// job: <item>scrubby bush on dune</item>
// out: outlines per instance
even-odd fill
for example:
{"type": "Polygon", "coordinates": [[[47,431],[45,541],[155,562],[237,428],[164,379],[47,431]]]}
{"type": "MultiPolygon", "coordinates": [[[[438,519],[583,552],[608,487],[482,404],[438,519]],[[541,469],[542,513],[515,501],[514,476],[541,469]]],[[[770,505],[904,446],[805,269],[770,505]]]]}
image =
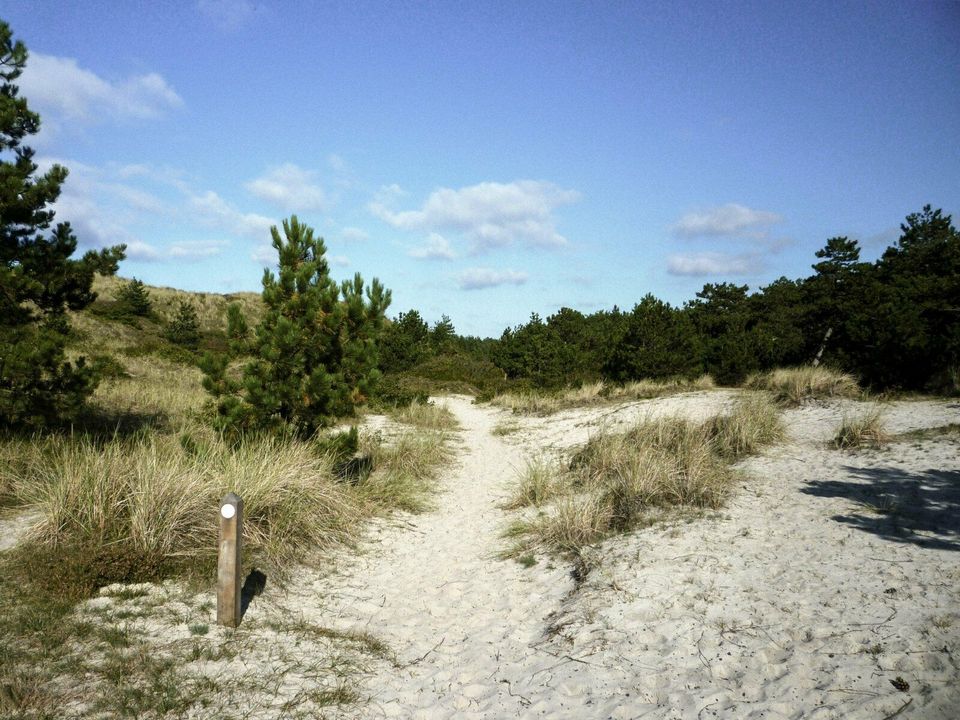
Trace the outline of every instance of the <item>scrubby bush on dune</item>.
{"type": "Polygon", "coordinates": [[[778,402],[789,405],[797,405],[808,399],[819,399],[839,397],[856,397],[862,393],[856,380],[852,375],[822,366],[805,366],[793,368],[784,368],[753,375],[745,382],[745,388],[770,391],[778,402]]]}

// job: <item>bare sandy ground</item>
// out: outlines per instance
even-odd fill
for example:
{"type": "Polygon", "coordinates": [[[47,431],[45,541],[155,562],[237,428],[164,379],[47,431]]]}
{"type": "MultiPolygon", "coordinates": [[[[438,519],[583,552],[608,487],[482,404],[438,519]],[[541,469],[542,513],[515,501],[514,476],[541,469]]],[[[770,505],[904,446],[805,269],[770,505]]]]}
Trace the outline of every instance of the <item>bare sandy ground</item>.
{"type": "MultiPolygon", "coordinates": [[[[671,413],[701,419],[726,409],[736,396],[733,391],[710,391],[620,405],[573,410],[542,418],[525,418],[456,397],[442,399],[461,421],[456,460],[444,472],[435,510],[417,516],[401,515],[373,524],[358,550],[343,550],[331,569],[304,569],[284,588],[273,584],[251,604],[237,633],[214,627],[210,598],[186,598],[172,586],[142,589],[143,600],[126,588],[107,588],[78,612],[113,618],[129,615],[131,602],[147,607],[134,622],[161,648],[204,644],[183,667],[190,676],[231,677],[229,706],[248,708],[244,717],[294,717],[316,688],[335,690],[337,669],[360,681],[364,703],[326,711],[326,716],[376,718],[960,718],[960,444],[957,434],[901,440],[883,449],[845,453],[827,446],[844,412],[856,412],[859,403],[844,401],[785,411],[789,440],[742,464],[740,488],[722,512],[644,529],[606,542],[590,552],[596,568],[579,584],[567,562],[542,557],[532,568],[498,558],[509,513],[499,508],[518,472],[532,455],[566,453],[603,428],[624,427],[644,417],[671,413]],[[331,628],[384,640],[393,657],[356,662],[340,654],[343,645],[310,628],[331,628]],[[211,623],[207,635],[195,636],[197,618],[211,623]]],[[[960,423],[960,404],[933,400],[885,405],[887,428],[896,433],[960,423]]],[[[221,717],[228,700],[197,708],[190,717],[221,717]]]]}
{"type": "MultiPolygon", "coordinates": [[[[547,418],[519,418],[454,397],[445,401],[463,423],[461,461],[445,475],[445,492],[436,511],[410,520],[408,527],[379,527],[362,557],[300,598],[308,608],[314,591],[326,599],[315,611],[344,628],[364,629],[384,639],[398,652],[400,668],[383,665],[365,684],[372,701],[360,713],[366,717],[813,718],[957,717],[960,707],[960,461],[956,437],[897,443],[882,451],[840,452],[826,446],[845,412],[857,410],[855,402],[788,410],[789,442],[743,464],[743,486],[723,513],[691,522],[655,527],[604,543],[595,553],[599,566],[579,588],[562,562],[543,561],[530,569],[493,557],[502,548],[504,489],[530,454],[558,452],[581,443],[602,426],[616,427],[656,413],[707,417],[731,403],[732,392],[707,392],[604,408],[570,411],[547,418]],[[501,439],[489,432],[503,421],[519,427],[501,439]],[[898,677],[910,685],[906,692],[893,686],[898,677]]],[[[960,422],[960,406],[942,402],[893,403],[886,408],[887,425],[893,433],[960,422]]]]}

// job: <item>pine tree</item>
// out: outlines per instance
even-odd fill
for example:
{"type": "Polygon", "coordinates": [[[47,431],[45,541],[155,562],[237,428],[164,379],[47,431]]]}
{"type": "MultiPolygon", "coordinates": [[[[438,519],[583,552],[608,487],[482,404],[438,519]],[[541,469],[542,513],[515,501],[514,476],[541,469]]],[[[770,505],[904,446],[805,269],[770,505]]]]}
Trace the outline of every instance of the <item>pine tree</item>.
{"type": "Polygon", "coordinates": [[[192,303],[180,300],[176,314],[167,327],[166,337],[173,343],[192,349],[196,348],[200,340],[200,325],[197,312],[192,303]]]}
{"type": "Polygon", "coordinates": [[[56,164],[43,175],[37,175],[32,150],[21,143],[39,130],[40,117],[29,109],[14,82],[20,76],[27,61],[27,50],[21,41],[14,42],[8,24],[0,22],[0,202],[0,426],[38,427],[73,420],[96,385],[95,374],[82,358],[73,363],[66,361],[64,351],[70,326],[65,311],[82,309],[93,301],[92,282],[95,273],[115,273],[125,247],[119,246],[96,252],[88,252],[80,260],[70,260],[78,244],[68,223],[60,223],[45,237],[55,215],[49,207],[57,199],[68,170],[56,164]]]}
{"type": "Polygon", "coordinates": [[[149,292],[142,281],[134,277],[131,281],[127,282],[117,293],[117,300],[120,306],[121,314],[130,316],[143,317],[149,316],[152,310],[152,302],[149,296],[149,292]]]}
{"type": "Polygon", "coordinates": [[[283,223],[283,239],[275,226],[271,229],[273,244],[279,255],[279,275],[264,271],[262,297],[267,311],[244,349],[253,359],[244,367],[242,382],[228,377],[226,356],[204,358],[205,388],[217,398],[219,428],[237,431],[287,427],[306,437],[338,417],[348,416],[369,397],[380,374],[377,368],[377,342],[391,295],[376,278],[366,289],[359,274],[339,285],[330,277],[323,239],[314,238],[313,230],[292,217],[283,223]]]}

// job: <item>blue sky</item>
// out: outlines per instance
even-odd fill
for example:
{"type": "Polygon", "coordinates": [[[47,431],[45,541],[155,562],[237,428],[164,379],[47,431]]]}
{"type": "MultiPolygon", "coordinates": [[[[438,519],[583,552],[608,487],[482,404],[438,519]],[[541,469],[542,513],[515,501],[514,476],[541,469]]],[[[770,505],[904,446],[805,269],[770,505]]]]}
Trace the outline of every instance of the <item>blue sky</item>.
{"type": "Polygon", "coordinates": [[[960,3],[728,2],[366,2],[326,3],[241,0],[125,1],[7,0],[0,15],[32,52],[20,89],[43,118],[43,130],[31,143],[43,168],[58,161],[72,171],[58,205],[58,219],[72,221],[83,248],[128,243],[121,275],[160,285],[217,292],[259,289],[263,268],[273,262],[268,228],[294,212],[325,238],[335,276],[379,277],[395,294],[390,316],[415,307],[431,322],[447,313],[460,333],[495,336],[536,312],[546,317],[564,305],[584,311],[631,306],[648,292],[675,304],[690,300],[705,282],[733,281],[757,288],[781,276],[806,277],[816,251],[833,235],[856,237],[870,260],[896,239],[903,217],[929,203],[957,216],[960,206],[960,3]]]}

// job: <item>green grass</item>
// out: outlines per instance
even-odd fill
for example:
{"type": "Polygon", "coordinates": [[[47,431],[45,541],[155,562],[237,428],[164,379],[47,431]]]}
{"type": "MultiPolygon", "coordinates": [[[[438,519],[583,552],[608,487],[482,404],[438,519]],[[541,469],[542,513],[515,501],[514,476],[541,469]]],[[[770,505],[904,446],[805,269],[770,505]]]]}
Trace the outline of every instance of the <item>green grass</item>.
{"type": "Polygon", "coordinates": [[[415,400],[408,406],[396,409],[389,413],[392,418],[399,422],[418,428],[435,431],[448,431],[458,429],[457,419],[447,407],[432,402],[424,403],[415,400]]]}
{"type": "MultiPolygon", "coordinates": [[[[360,436],[366,472],[346,479],[336,471],[339,459],[320,442],[273,437],[250,437],[238,443],[226,442],[210,429],[207,399],[191,355],[173,351],[163,337],[164,321],[180,299],[189,298],[198,309],[207,339],[222,337],[226,303],[238,299],[150,288],[153,316],[123,323],[110,319],[108,312],[82,312],[72,320],[77,328],[71,353],[107,357],[112,370],[91,399],[90,412],[73,432],[0,437],[0,506],[5,514],[39,512],[39,530],[0,558],[0,717],[59,718],[76,702],[85,715],[103,717],[229,717],[255,694],[261,703],[290,674],[312,678],[299,692],[268,707],[249,706],[265,716],[316,717],[327,707],[356,703],[363,658],[384,658],[389,653],[373,639],[286,628],[283,640],[312,648],[307,657],[271,655],[253,674],[221,679],[194,672],[190,663],[219,663],[275,645],[276,635],[260,639],[254,626],[226,635],[212,624],[210,597],[217,547],[216,509],[223,494],[233,490],[244,498],[244,562],[267,572],[271,583],[282,582],[299,562],[321,561],[332,547],[352,541],[367,518],[396,511],[427,508],[439,465],[450,458],[451,414],[435,405],[411,408],[403,418],[412,428],[387,444],[373,435],[360,436]],[[170,602],[148,596],[150,585],[111,587],[109,610],[86,612],[86,600],[110,583],[154,582],[170,577],[202,591],[198,603],[184,611],[182,598],[170,602]],[[143,632],[142,624],[177,609],[181,614],[162,640],[143,632]]],[[[100,310],[107,310],[119,280],[98,281],[100,310]]],[[[243,297],[249,322],[255,325],[259,297],[243,297]]]]}

